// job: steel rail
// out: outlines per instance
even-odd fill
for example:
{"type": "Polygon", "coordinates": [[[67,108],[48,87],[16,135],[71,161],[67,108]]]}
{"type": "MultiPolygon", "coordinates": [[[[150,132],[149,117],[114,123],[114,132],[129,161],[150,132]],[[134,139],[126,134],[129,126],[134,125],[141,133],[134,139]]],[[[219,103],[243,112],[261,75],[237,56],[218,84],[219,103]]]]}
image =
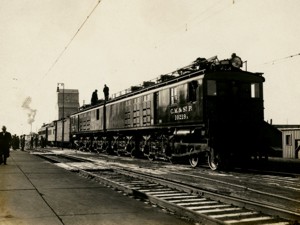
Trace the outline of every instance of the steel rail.
{"type": "Polygon", "coordinates": [[[124,169],[120,170],[117,170],[121,173],[127,174],[132,176],[143,177],[148,180],[157,182],[163,185],[167,185],[167,186],[182,190],[186,192],[195,193],[202,196],[206,196],[210,198],[216,198],[227,203],[232,204],[239,206],[248,208],[254,210],[258,210],[271,215],[277,215],[281,217],[286,219],[300,221],[300,214],[295,212],[284,209],[277,207],[268,205],[253,201],[239,198],[215,193],[211,191],[205,190],[195,186],[177,181],[171,180],[165,178],[155,177],[154,175],[144,174],[135,171],[131,171],[124,169]]]}
{"type": "Polygon", "coordinates": [[[291,201],[296,203],[300,203],[300,201],[298,200],[283,196],[270,193],[266,192],[265,192],[251,188],[247,187],[243,185],[234,184],[227,182],[214,179],[205,177],[203,176],[196,175],[186,174],[175,172],[170,172],[173,174],[184,176],[194,177],[194,178],[207,180],[211,182],[218,183],[224,185],[226,185],[238,188],[256,193],[272,197],[276,197],[277,198],[286,200],[291,201]]]}
{"type": "MultiPolygon", "coordinates": [[[[68,166],[72,168],[71,171],[76,172],[84,176],[129,194],[140,197],[160,206],[171,210],[182,216],[187,216],[192,219],[198,221],[211,224],[230,224],[244,221],[259,220],[272,221],[270,224],[277,220],[283,224],[289,224],[291,221],[286,220],[300,221],[300,214],[272,206],[252,201],[224,195],[216,193],[188,184],[163,178],[148,174],[144,174],[130,170],[113,166],[109,170],[95,169],[85,170],[73,164],[68,166]],[[107,178],[103,175],[97,175],[97,171],[113,174],[107,178]],[[127,177],[124,182],[122,176],[130,177],[139,180],[134,182],[129,181],[127,177]],[[211,216],[206,213],[222,212],[224,214],[211,216]],[[228,219],[231,217],[235,218],[237,216],[245,219],[232,220],[228,219]],[[207,205],[202,206],[201,200],[207,205]],[[252,217],[256,215],[258,217],[252,217]],[[192,201],[197,200],[197,202],[192,201]]],[[[62,161],[66,158],[76,161],[85,161],[81,158],[77,160],[75,156],[56,155],[58,163],[60,157],[62,161]]],[[[49,155],[50,161],[55,162],[53,155],[49,155]]],[[[45,154],[40,156],[44,158],[48,158],[45,154]]]]}

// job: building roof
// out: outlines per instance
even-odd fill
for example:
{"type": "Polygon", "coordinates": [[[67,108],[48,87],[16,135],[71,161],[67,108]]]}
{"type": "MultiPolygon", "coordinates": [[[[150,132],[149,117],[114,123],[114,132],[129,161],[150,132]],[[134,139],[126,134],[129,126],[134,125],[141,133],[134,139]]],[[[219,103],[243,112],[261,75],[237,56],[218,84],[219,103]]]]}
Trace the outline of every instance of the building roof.
{"type": "Polygon", "coordinates": [[[300,128],[300,125],[293,124],[291,125],[287,124],[287,125],[282,124],[280,125],[277,124],[277,125],[274,124],[273,126],[281,130],[282,129],[287,129],[296,128],[300,128]]]}

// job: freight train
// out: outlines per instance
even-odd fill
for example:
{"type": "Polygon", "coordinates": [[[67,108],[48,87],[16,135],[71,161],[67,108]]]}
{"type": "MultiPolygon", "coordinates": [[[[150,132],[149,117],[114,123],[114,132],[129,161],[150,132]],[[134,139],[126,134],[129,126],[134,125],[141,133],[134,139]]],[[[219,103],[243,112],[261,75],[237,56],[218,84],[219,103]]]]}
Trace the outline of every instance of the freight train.
{"type": "MultiPolygon", "coordinates": [[[[64,144],[69,144],[79,149],[100,152],[106,152],[110,154],[129,155],[133,157],[147,157],[151,160],[162,158],[173,161],[187,159],[192,167],[196,167],[201,162],[207,159],[209,167],[213,170],[221,169],[239,162],[249,161],[254,158],[267,159],[268,155],[269,143],[266,133],[268,126],[264,119],[263,84],[265,80],[262,73],[252,73],[242,69],[243,63],[242,59],[233,53],[230,59],[219,60],[217,56],[209,58],[198,58],[192,63],[171,73],[162,75],[154,80],[145,82],[141,85],[132,87],[122,94],[106,100],[100,100],[97,104],[83,107],[64,120],[65,127],[64,132],[64,144]]],[[[59,120],[45,127],[44,138],[56,143],[61,141],[61,128],[63,122],[59,120]],[[50,131],[52,135],[46,134],[50,131]]]]}

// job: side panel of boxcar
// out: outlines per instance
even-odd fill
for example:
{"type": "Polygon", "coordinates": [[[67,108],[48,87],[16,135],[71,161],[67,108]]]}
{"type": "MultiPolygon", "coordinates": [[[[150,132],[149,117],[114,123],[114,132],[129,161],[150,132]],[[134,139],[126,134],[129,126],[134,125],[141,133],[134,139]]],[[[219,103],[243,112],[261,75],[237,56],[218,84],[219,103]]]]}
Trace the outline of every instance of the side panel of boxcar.
{"type": "Polygon", "coordinates": [[[62,142],[62,133],[64,129],[64,140],[63,139],[64,143],[65,143],[70,141],[70,118],[66,118],[64,121],[64,128],[63,130],[62,128],[63,122],[62,120],[58,120],[57,123],[57,128],[56,133],[57,133],[56,137],[56,141],[58,142],[62,142]]]}
{"type": "Polygon", "coordinates": [[[103,105],[102,107],[98,107],[92,110],[91,109],[91,113],[90,130],[92,131],[96,131],[103,130],[104,125],[103,124],[104,117],[103,114],[103,105]]]}

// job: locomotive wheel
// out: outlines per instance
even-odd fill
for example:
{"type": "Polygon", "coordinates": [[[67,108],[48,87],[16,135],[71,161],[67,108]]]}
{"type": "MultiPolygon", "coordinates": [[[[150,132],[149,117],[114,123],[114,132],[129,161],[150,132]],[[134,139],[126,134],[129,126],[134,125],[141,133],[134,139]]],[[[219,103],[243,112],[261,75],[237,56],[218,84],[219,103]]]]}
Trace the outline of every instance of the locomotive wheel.
{"type": "MultiPolygon", "coordinates": [[[[198,166],[199,162],[199,158],[198,155],[193,155],[189,157],[189,162],[190,164],[193,168],[198,166]]],[[[194,150],[194,148],[190,148],[189,152],[193,152],[194,150]]]]}
{"type": "Polygon", "coordinates": [[[135,149],[134,147],[131,152],[131,158],[137,158],[137,155],[138,153],[135,149]]]}
{"type": "Polygon", "coordinates": [[[114,153],[114,151],[113,146],[107,145],[105,150],[108,155],[113,155],[114,153]]]}
{"type": "Polygon", "coordinates": [[[123,156],[123,151],[119,150],[116,151],[118,156],[123,156]]]}
{"type": "Polygon", "coordinates": [[[145,145],[143,149],[144,156],[146,156],[147,157],[149,161],[151,161],[155,160],[155,155],[150,152],[150,148],[149,145],[145,145]]]}
{"type": "Polygon", "coordinates": [[[177,160],[172,156],[168,156],[167,158],[170,163],[175,164],[177,163],[177,160]]]}
{"type": "Polygon", "coordinates": [[[219,153],[215,153],[217,152],[213,149],[212,148],[208,155],[208,163],[209,167],[213,170],[217,170],[220,169],[221,165],[220,160],[221,162],[221,157],[219,153]]]}
{"type": "Polygon", "coordinates": [[[150,154],[148,156],[147,154],[147,158],[150,160],[148,161],[154,161],[155,159],[155,155],[151,154],[150,154]]]}

